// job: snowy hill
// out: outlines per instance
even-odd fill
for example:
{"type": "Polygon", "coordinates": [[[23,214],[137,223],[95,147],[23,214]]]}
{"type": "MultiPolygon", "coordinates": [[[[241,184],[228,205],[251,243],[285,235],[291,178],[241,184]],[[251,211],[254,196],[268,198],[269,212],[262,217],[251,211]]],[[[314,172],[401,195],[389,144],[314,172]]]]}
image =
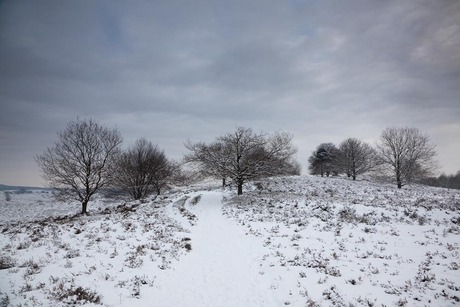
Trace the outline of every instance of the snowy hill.
{"type": "Polygon", "coordinates": [[[407,187],[401,190],[389,185],[335,178],[319,178],[306,176],[267,179],[256,183],[242,196],[236,196],[233,191],[222,191],[217,184],[204,184],[175,190],[144,203],[98,198],[89,204],[90,216],[79,216],[79,205],[56,202],[50,193],[13,194],[8,201],[0,198],[0,306],[13,305],[45,306],[74,304],[116,306],[296,306],[418,306],[423,305],[446,306],[460,304],[460,192],[422,186],[407,187]]]}

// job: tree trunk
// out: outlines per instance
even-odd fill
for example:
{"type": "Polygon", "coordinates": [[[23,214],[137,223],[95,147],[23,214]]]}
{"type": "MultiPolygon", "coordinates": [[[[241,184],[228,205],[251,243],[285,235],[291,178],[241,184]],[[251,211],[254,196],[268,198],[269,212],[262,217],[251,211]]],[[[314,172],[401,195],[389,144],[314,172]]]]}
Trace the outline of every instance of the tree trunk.
{"type": "Polygon", "coordinates": [[[353,180],[356,180],[356,175],[353,175],[353,180]]]}
{"type": "Polygon", "coordinates": [[[240,195],[244,194],[243,193],[243,182],[238,182],[238,190],[237,194],[240,195]]]}
{"type": "Polygon", "coordinates": [[[402,187],[402,182],[401,177],[399,173],[400,172],[397,172],[396,177],[398,189],[401,189],[402,187]]]}
{"type": "Polygon", "coordinates": [[[396,163],[396,177],[398,189],[400,189],[402,188],[401,171],[401,167],[400,163],[401,165],[399,158],[396,163]]]}
{"type": "Polygon", "coordinates": [[[226,179],[224,178],[222,178],[222,188],[225,188],[226,183],[226,179]]]}
{"type": "Polygon", "coordinates": [[[82,214],[87,214],[87,210],[88,200],[84,200],[82,203],[82,209],[81,214],[84,215],[82,214]]]}

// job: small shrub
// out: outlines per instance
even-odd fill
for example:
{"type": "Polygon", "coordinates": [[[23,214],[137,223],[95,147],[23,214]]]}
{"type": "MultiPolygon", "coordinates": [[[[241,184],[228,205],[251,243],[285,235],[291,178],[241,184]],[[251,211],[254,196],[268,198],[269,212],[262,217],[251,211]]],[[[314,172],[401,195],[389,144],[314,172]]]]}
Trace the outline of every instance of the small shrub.
{"type": "Polygon", "coordinates": [[[356,222],[358,219],[356,211],[357,210],[348,206],[344,206],[338,213],[340,220],[350,223],[356,222]]]}
{"type": "Polygon", "coordinates": [[[101,296],[88,288],[84,288],[80,286],[76,286],[73,279],[62,279],[52,289],[49,294],[49,298],[57,300],[70,305],[98,304],[101,304],[101,296]]]}
{"type": "Polygon", "coordinates": [[[0,258],[0,270],[7,269],[9,269],[15,266],[16,264],[16,260],[8,256],[5,256],[1,255],[0,258]]]}
{"type": "Polygon", "coordinates": [[[198,195],[191,199],[190,204],[195,205],[197,205],[201,199],[201,195],[202,194],[198,195]]]}
{"type": "Polygon", "coordinates": [[[398,306],[402,307],[407,305],[408,303],[407,299],[405,298],[401,298],[396,302],[396,306],[398,306]]]}
{"type": "Polygon", "coordinates": [[[425,225],[427,221],[427,218],[424,216],[419,216],[418,219],[418,224],[421,226],[425,225]]]}
{"type": "Polygon", "coordinates": [[[263,186],[261,182],[256,182],[254,183],[256,190],[261,191],[263,190],[263,186]]]}
{"type": "Polygon", "coordinates": [[[0,292],[0,307],[6,307],[10,305],[10,300],[8,295],[0,292]]]}
{"type": "Polygon", "coordinates": [[[314,208],[313,207],[311,212],[312,216],[317,218],[324,222],[326,222],[331,218],[332,212],[332,208],[330,204],[326,203],[319,203],[314,208]]]}
{"type": "Polygon", "coordinates": [[[21,241],[17,247],[18,251],[19,250],[27,249],[30,246],[31,242],[29,241],[23,241],[22,243],[21,241]]]}
{"type": "Polygon", "coordinates": [[[125,265],[130,268],[137,268],[142,266],[143,264],[143,260],[136,254],[131,253],[125,260],[125,265]]]}
{"type": "Polygon", "coordinates": [[[31,284],[27,282],[19,289],[19,293],[29,292],[33,290],[33,288],[31,284]]]}
{"type": "Polygon", "coordinates": [[[451,221],[453,223],[460,226],[460,216],[459,216],[452,218],[451,221]]]}
{"type": "Polygon", "coordinates": [[[67,290],[67,291],[61,299],[62,301],[66,301],[68,303],[72,303],[79,302],[82,304],[92,303],[96,304],[100,304],[101,302],[101,297],[95,292],[87,288],[84,288],[80,286],[76,287],[77,288],[67,290]]]}
{"type": "Polygon", "coordinates": [[[24,276],[28,276],[40,273],[41,272],[41,268],[40,264],[39,264],[32,259],[30,259],[21,265],[20,267],[26,268],[26,273],[25,271],[24,276]]]}
{"type": "Polygon", "coordinates": [[[372,266],[371,268],[370,266],[370,270],[372,274],[379,274],[380,272],[378,268],[372,266]]]}
{"type": "Polygon", "coordinates": [[[141,286],[146,285],[152,287],[154,283],[154,280],[149,279],[146,275],[141,276],[135,275],[134,277],[129,280],[124,280],[118,281],[118,282],[117,286],[121,288],[127,287],[130,288],[131,296],[135,298],[139,298],[141,293],[141,286]]]}
{"type": "Polygon", "coordinates": [[[115,247],[113,252],[110,254],[110,258],[113,258],[119,255],[118,254],[116,247],[115,247]]]}
{"type": "Polygon", "coordinates": [[[347,280],[346,282],[352,285],[357,285],[357,283],[356,279],[349,279],[351,280],[347,280]]]}
{"type": "Polygon", "coordinates": [[[70,251],[69,249],[64,257],[68,259],[75,258],[80,256],[80,251],[77,249],[70,249],[70,251]]]}
{"type": "Polygon", "coordinates": [[[365,227],[364,230],[365,233],[375,233],[378,231],[374,228],[368,227],[365,227]]]}
{"type": "Polygon", "coordinates": [[[326,274],[337,277],[340,277],[341,275],[341,273],[339,269],[335,267],[331,266],[326,266],[324,271],[325,273],[326,274]]]}

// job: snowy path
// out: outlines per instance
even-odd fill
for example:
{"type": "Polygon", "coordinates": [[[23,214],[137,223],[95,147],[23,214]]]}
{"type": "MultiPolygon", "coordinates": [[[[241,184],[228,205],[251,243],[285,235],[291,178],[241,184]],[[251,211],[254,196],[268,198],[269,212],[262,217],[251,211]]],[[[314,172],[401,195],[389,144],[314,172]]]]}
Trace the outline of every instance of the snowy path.
{"type": "Polygon", "coordinates": [[[222,192],[204,192],[200,202],[194,206],[187,206],[198,218],[197,225],[191,227],[191,236],[192,251],[178,262],[174,264],[172,269],[165,270],[162,275],[158,275],[153,288],[148,290],[149,301],[155,306],[279,306],[279,302],[274,302],[270,288],[270,284],[260,273],[260,248],[261,242],[254,237],[245,235],[243,228],[222,215],[222,192]]]}

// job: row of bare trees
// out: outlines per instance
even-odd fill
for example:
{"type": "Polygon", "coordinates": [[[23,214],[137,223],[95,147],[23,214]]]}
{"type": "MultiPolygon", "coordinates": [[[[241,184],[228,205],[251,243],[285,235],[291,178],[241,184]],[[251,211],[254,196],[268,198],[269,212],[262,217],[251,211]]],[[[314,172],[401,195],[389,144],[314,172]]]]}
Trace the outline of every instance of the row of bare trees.
{"type": "MultiPolygon", "coordinates": [[[[249,128],[239,127],[233,132],[218,137],[210,143],[188,141],[185,145],[189,152],[180,163],[169,160],[163,151],[145,139],[139,139],[130,147],[125,150],[121,150],[122,138],[118,130],[104,127],[93,120],[83,120],[71,121],[63,131],[58,133],[58,141],[42,154],[36,156],[36,161],[48,185],[58,190],[62,198],[80,201],[82,205],[82,214],[86,213],[88,202],[95,193],[102,189],[116,189],[126,193],[136,200],[145,198],[152,194],[157,194],[180,177],[182,164],[194,165],[201,174],[223,180],[223,186],[227,181],[236,186],[238,195],[243,194],[243,185],[248,181],[271,176],[300,174],[301,167],[294,157],[296,150],[292,144],[292,135],[281,132],[271,135],[255,132],[249,128]]],[[[399,188],[409,183],[418,181],[432,174],[437,167],[434,157],[436,155],[435,146],[431,145],[428,136],[415,128],[387,128],[383,132],[375,147],[355,138],[348,138],[337,147],[332,143],[321,143],[308,159],[310,173],[329,176],[344,173],[354,180],[364,173],[376,170],[393,178],[399,188]]]]}
{"type": "MultiPolygon", "coordinates": [[[[118,130],[104,127],[93,120],[70,121],[63,131],[58,133],[58,139],[53,147],[48,148],[44,153],[35,157],[44,178],[48,185],[58,190],[61,199],[78,200],[82,205],[82,214],[86,214],[88,202],[94,194],[102,189],[115,189],[128,194],[135,200],[142,199],[152,194],[158,194],[167,186],[181,176],[181,165],[168,159],[163,151],[145,139],[139,139],[132,146],[125,150],[121,150],[122,138],[118,130]]],[[[228,178],[237,186],[238,194],[243,194],[243,184],[250,180],[269,176],[289,174],[300,174],[300,166],[293,158],[296,151],[292,144],[292,136],[285,133],[277,133],[271,136],[264,133],[256,133],[248,128],[237,128],[235,132],[218,137],[215,141],[209,144],[188,142],[186,146],[190,153],[186,155],[183,162],[195,165],[202,174],[221,179],[225,182],[228,178]]]]}
{"type": "Polygon", "coordinates": [[[355,180],[357,176],[372,171],[377,171],[393,178],[399,188],[410,183],[419,182],[433,174],[437,169],[438,165],[434,158],[436,154],[435,146],[431,144],[428,135],[421,133],[417,128],[401,127],[394,127],[385,129],[375,147],[373,147],[367,143],[354,138],[349,138],[344,141],[337,147],[332,143],[321,143],[308,159],[310,173],[323,176],[336,175],[340,173],[344,173],[355,180]]]}

